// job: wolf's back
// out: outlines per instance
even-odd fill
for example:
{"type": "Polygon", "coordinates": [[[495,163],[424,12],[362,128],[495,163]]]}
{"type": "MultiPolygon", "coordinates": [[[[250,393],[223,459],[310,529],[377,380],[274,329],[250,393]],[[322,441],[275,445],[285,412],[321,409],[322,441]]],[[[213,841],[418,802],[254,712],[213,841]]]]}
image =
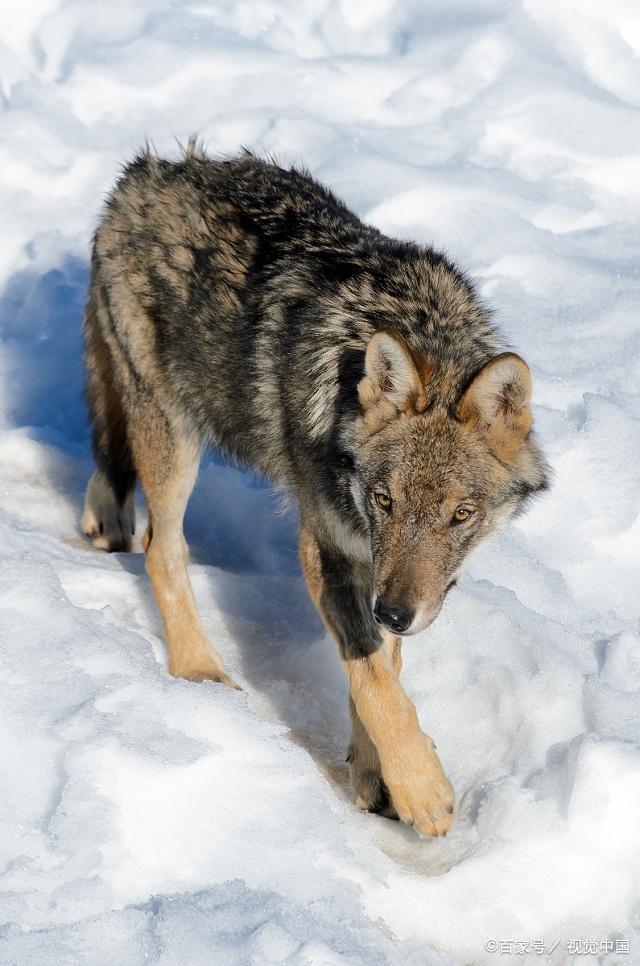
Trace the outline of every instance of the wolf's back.
{"type": "Polygon", "coordinates": [[[165,161],[146,151],[127,166],[110,197],[95,240],[94,283],[105,306],[103,316],[129,374],[182,413],[194,431],[283,484],[297,486],[310,471],[332,491],[335,474],[329,469],[340,460],[339,441],[342,425],[355,411],[366,346],[375,331],[397,332],[415,352],[434,362],[433,389],[454,398],[469,377],[494,353],[498,344],[491,325],[468,280],[441,254],[429,248],[391,239],[361,221],[305,171],[286,169],[248,153],[231,160],[212,160],[192,146],[179,161],[165,161]]]}

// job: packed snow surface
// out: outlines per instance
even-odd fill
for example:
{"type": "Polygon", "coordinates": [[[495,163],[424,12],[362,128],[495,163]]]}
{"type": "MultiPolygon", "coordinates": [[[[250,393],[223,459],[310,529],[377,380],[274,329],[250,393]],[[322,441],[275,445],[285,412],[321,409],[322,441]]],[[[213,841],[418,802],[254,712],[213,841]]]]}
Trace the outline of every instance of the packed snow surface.
{"type": "Polygon", "coordinates": [[[0,752],[0,963],[20,966],[198,966],[206,964],[450,964],[536,962],[640,963],[640,244],[640,8],[634,0],[299,1],[28,0],[0,5],[0,180],[2,223],[0,254],[0,752]],[[140,554],[107,556],[85,546],[77,528],[84,486],[91,470],[80,357],[80,326],[91,232],[119,164],[148,137],[165,154],[196,131],[213,152],[234,152],[243,144],[307,166],[366,219],[390,234],[438,244],[473,275],[511,343],[532,365],[538,436],[553,466],[554,488],[525,516],[475,556],[432,629],[406,642],[403,679],[458,791],[458,823],[445,841],[423,841],[403,825],[356,812],[346,787],[347,691],[336,655],[308,599],[296,557],[296,522],[263,483],[214,456],[204,467],[186,519],[194,586],[206,628],[244,692],[171,680],[166,671],[160,624],[140,554]]]}

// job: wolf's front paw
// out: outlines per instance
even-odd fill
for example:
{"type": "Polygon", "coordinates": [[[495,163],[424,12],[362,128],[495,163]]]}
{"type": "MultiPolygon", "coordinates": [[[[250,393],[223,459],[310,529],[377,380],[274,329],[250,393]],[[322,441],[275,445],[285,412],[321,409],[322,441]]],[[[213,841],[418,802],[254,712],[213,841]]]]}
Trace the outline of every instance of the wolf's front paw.
{"type": "Polygon", "coordinates": [[[443,770],[430,738],[420,732],[403,746],[400,754],[382,764],[382,772],[399,817],[405,823],[414,826],[420,834],[430,836],[446,835],[453,822],[454,791],[443,770]]]}

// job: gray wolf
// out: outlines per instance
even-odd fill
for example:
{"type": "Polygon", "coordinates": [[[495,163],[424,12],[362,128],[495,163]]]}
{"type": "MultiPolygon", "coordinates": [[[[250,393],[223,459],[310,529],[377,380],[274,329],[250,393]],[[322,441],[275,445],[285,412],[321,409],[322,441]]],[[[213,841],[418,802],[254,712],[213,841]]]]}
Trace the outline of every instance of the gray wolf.
{"type": "Polygon", "coordinates": [[[87,384],[97,469],[88,486],[82,526],[95,548],[129,551],[134,530],[134,488],[138,476],[148,504],[149,524],[142,540],[146,564],[164,626],[170,673],[193,681],[213,680],[237,688],[205,634],[189,582],[183,518],[204,445],[213,444],[289,491],[300,505],[300,557],[310,594],[337,646],[349,682],[352,731],[348,760],[358,806],[404,820],[425,835],[447,834],[453,818],[454,796],[431,739],[421,730],[416,712],[400,683],[402,637],[423,630],[435,619],[470,550],[501,527],[547,484],[545,463],[532,435],[530,370],[520,357],[505,350],[469,279],[433,248],[391,239],[361,221],[305,171],[279,167],[248,152],[232,160],[211,160],[193,142],[178,161],[162,160],[147,150],[125,167],[96,231],[85,325],[87,384]]]}

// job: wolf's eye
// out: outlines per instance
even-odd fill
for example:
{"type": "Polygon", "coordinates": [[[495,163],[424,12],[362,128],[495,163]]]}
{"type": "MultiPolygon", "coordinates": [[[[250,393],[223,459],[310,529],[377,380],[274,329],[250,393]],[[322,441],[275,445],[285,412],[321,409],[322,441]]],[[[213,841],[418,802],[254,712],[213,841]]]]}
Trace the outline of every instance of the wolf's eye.
{"type": "Polygon", "coordinates": [[[455,511],[453,516],[452,523],[455,524],[462,523],[468,520],[472,516],[473,512],[469,507],[463,506],[459,506],[455,511]]]}
{"type": "Polygon", "coordinates": [[[379,507],[388,512],[390,509],[392,504],[392,500],[390,496],[383,492],[375,492],[374,497],[379,507]]]}

